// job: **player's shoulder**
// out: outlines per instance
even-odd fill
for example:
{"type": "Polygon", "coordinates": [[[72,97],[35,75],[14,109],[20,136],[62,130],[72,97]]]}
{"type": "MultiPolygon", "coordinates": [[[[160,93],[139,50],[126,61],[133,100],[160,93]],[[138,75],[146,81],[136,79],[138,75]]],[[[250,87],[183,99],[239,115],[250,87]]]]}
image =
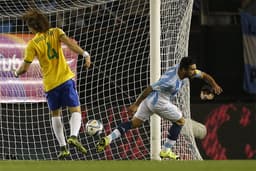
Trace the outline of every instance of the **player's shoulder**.
{"type": "Polygon", "coordinates": [[[65,33],[61,28],[57,27],[53,28],[52,27],[53,32],[59,36],[65,35],[65,33]]]}
{"type": "Polygon", "coordinates": [[[174,66],[170,66],[172,67],[167,68],[167,70],[163,72],[163,75],[162,73],[161,77],[165,77],[168,76],[169,77],[171,75],[175,75],[175,73],[176,67],[174,66]]]}
{"type": "Polygon", "coordinates": [[[48,30],[57,31],[63,31],[61,28],[57,27],[53,27],[48,30]]]}
{"type": "Polygon", "coordinates": [[[194,74],[193,78],[203,78],[203,71],[202,71],[198,69],[195,70],[195,76],[194,74]]]}
{"type": "Polygon", "coordinates": [[[177,70],[179,66],[179,64],[176,64],[172,66],[167,69],[166,72],[172,72],[177,70]]]}
{"type": "Polygon", "coordinates": [[[49,28],[48,33],[48,34],[52,35],[50,34],[61,34],[65,32],[60,28],[58,27],[51,27],[53,28],[49,28]]]}
{"type": "Polygon", "coordinates": [[[35,35],[32,39],[27,42],[27,48],[30,48],[35,46],[35,41],[36,41],[38,37],[36,36],[35,35]]]}
{"type": "Polygon", "coordinates": [[[167,81],[171,79],[174,80],[172,79],[177,79],[178,78],[178,74],[176,73],[178,73],[178,69],[177,65],[175,65],[170,67],[162,74],[161,78],[163,79],[161,80],[162,82],[164,78],[166,82],[167,81]],[[167,80],[165,79],[168,78],[167,80]]]}
{"type": "Polygon", "coordinates": [[[61,28],[57,27],[51,27],[47,30],[50,31],[57,30],[61,30],[61,28]]]}
{"type": "Polygon", "coordinates": [[[196,74],[202,74],[203,72],[201,70],[197,69],[195,71],[196,74]]]}

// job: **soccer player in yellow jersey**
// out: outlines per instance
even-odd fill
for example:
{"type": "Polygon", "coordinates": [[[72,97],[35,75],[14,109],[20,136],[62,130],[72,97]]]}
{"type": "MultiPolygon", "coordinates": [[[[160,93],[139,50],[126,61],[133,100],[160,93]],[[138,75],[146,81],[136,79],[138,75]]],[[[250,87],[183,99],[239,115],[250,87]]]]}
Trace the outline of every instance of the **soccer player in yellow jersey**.
{"type": "Polygon", "coordinates": [[[13,73],[17,77],[27,71],[34,58],[37,58],[40,64],[41,70],[43,77],[43,84],[48,104],[52,117],[52,124],[55,135],[59,143],[61,149],[58,158],[64,158],[70,155],[70,153],[67,147],[63,129],[63,124],[61,120],[61,107],[68,107],[69,112],[71,113],[70,124],[70,136],[66,142],[75,146],[78,150],[86,155],[87,151],[77,139],[81,125],[81,112],[79,98],[75,86],[74,80],[75,74],[71,70],[66,61],[60,44],[63,43],[74,52],[81,55],[85,58],[85,67],[88,68],[91,64],[91,58],[87,51],[84,51],[80,46],[75,43],[67,36],[65,34],[61,28],[51,28],[47,18],[43,14],[36,10],[31,10],[24,14],[23,18],[30,31],[35,35],[33,39],[28,42],[25,52],[24,60],[17,70],[13,73]]]}

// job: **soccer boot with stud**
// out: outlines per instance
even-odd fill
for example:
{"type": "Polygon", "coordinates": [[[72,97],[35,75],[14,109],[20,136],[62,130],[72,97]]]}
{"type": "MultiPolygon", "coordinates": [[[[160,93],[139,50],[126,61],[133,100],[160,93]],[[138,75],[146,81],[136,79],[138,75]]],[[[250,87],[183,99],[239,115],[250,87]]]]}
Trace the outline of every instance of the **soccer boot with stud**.
{"type": "Polygon", "coordinates": [[[60,159],[63,159],[71,155],[70,154],[70,153],[66,146],[62,146],[60,150],[60,152],[57,157],[60,159]]]}
{"type": "Polygon", "coordinates": [[[101,152],[105,150],[104,149],[110,144],[110,139],[108,137],[105,137],[101,138],[97,144],[97,152],[101,152]]]}
{"type": "Polygon", "coordinates": [[[167,159],[176,160],[180,160],[180,156],[179,156],[174,153],[169,149],[170,150],[165,151],[161,150],[160,155],[161,159],[167,159]]]}
{"type": "Polygon", "coordinates": [[[76,136],[70,136],[72,137],[68,138],[67,143],[68,141],[68,144],[75,146],[81,153],[86,154],[87,152],[87,151],[84,147],[78,140],[76,136]]]}

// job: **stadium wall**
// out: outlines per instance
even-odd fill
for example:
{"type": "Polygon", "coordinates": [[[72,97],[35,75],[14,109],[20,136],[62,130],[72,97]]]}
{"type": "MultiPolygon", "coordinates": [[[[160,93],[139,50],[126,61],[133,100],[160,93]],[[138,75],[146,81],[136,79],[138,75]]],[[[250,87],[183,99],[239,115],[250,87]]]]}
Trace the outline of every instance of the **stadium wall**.
{"type": "Polygon", "coordinates": [[[232,102],[228,103],[217,103],[205,102],[208,104],[201,103],[191,104],[191,114],[193,119],[202,123],[206,126],[207,130],[207,134],[205,138],[201,140],[197,140],[197,143],[200,153],[204,159],[224,160],[227,159],[256,159],[256,118],[256,112],[255,103],[232,102]]]}

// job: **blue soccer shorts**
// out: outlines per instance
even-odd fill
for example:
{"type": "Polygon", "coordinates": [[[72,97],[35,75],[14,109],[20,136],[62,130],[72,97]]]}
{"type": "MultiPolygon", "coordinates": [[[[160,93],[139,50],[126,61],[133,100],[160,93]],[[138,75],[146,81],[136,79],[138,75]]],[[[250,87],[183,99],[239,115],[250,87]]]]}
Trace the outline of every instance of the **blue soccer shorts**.
{"type": "Polygon", "coordinates": [[[74,80],[70,79],[57,87],[47,92],[46,93],[46,97],[48,104],[50,110],[52,111],[58,109],[62,107],[67,107],[65,106],[71,107],[75,107],[80,106],[79,97],[77,92],[76,89],[74,80]]]}

